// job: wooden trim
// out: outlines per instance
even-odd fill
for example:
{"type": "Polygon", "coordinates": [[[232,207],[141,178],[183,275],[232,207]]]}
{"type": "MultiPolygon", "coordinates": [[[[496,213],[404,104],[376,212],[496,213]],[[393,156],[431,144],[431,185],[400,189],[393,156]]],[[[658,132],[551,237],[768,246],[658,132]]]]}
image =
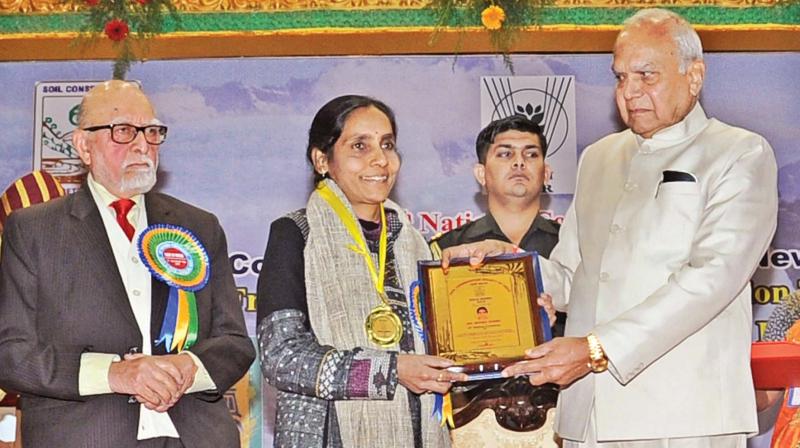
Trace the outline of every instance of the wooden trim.
{"type": "MultiPolygon", "coordinates": [[[[285,11],[338,10],[361,11],[399,9],[422,9],[430,6],[432,0],[360,0],[356,1],[346,0],[172,0],[173,4],[179,12],[268,12],[285,11]]],[[[707,6],[731,8],[766,7],[775,6],[788,0],[716,0],[709,2],[694,0],[553,0],[551,5],[562,8],[586,7],[608,9],[625,7],[630,8],[665,7],[703,7],[707,6]]],[[[75,2],[60,0],[0,0],[0,14],[59,13],[87,10],[88,6],[81,1],[75,2]]]]}
{"type": "MultiPolygon", "coordinates": [[[[174,33],[158,36],[148,43],[147,59],[176,59],[216,57],[379,55],[435,54],[453,54],[457,47],[462,54],[478,54],[495,53],[487,32],[479,28],[439,32],[432,44],[433,28],[418,28],[414,29],[325,29],[258,32],[174,33]]],[[[82,48],[73,44],[76,33],[53,33],[49,34],[0,34],[0,61],[114,59],[116,53],[108,40],[101,40],[94,47],[82,48]]],[[[800,51],[800,26],[745,26],[697,27],[707,52],[749,51],[800,51]]],[[[521,34],[513,53],[581,53],[610,52],[619,27],[544,26],[521,34]]]]}

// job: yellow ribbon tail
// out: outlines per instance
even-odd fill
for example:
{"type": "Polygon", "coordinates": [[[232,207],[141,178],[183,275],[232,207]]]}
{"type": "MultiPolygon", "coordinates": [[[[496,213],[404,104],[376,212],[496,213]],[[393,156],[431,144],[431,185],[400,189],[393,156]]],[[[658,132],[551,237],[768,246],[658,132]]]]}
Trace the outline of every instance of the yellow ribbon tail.
{"type": "Polygon", "coordinates": [[[364,250],[356,245],[355,244],[351,244],[347,246],[350,250],[357,254],[364,256],[365,255],[369,256],[369,252],[364,250]]]}
{"type": "Polygon", "coordinates": [[[447,393],[443,398],[443,403],[442,412],[443,416],[442,421],[442,425],[446,424],[451,428],[455,428],[453,413],[452,404],[451,394],[447,393]]]}
{"type": "Polygon", "coordinates": [[[178,300],[179,304],[177,321],[172,346],[169,351],[173,351],[178,347],[182,347],[187,337],[189,324],[189,305],[186,296],[186,291],[182,290],[178,290],[178,300]]]}

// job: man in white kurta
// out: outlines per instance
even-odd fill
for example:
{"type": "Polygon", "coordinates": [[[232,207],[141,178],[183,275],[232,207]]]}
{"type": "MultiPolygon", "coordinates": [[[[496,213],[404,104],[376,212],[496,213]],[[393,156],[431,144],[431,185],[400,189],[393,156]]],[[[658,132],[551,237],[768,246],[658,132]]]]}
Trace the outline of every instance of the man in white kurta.
{"type": "Polygon", "coordinates": [[[587,148],[581,158],[575,195],[549,263],[543,260],[546,288],[552,292],[557,306],[569,306],[566,336],[528,351],[529,360],[506,370],[508,374],[530,373],[532,383],[555,382],[564,386],[559,402],[556,430],[567,446],[636,447],[696,446],[745,447],[747,434],[757,432],[754,396],[749,361],[752,322],[750,278],[775,231],[777,210],[776,165],[771,147],[763,137],[707,117],[698,100],[705,70],[699,38],[682,18],[662,10],[643,10],[627,21],[615,44],[613,70],[617,78],[616,96],[620,115],[630,129],[606,137],[587,148]]]}

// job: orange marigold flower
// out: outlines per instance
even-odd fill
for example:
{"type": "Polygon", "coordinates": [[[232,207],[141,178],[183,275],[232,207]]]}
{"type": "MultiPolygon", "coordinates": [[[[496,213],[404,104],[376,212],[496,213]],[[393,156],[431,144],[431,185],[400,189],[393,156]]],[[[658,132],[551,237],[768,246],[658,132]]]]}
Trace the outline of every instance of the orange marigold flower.
{"type": "Polygon", "coordinates": [[[496,30],[501,28],[502,24],[506,17],[505,12],[502,8],[496,5],[490,5],[482,11],[481,16],[481,22],[487,29],[492,30],[496,30]]]}
{"type": "Polygon", "coordinates": [[[89,6],[95,6],[99,4],[99,0],[85,0],[85,3],[89,6]]]}
{"type": "Polygon", "coordinates": [[[126,22],[122,20],[118,19],[113,19],[106,24],[104,30],[109,39],[115,41],[119,41],[124,40],[127,36],[129,32],[129,28],[126,22]]]}

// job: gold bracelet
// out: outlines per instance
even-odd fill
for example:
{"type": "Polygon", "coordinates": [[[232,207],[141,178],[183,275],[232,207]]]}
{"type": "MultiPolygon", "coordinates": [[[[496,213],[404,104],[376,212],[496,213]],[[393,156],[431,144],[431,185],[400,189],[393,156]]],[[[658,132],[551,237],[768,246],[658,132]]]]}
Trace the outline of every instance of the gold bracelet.
{"type": "Polygon", "coordinates": [[[598,338],[593,333],[589,333],[586,338],[588,343],[590,360],[588,367],[595,373],[600,373],[606,371],[608,367],[608,360],[598,338]]]}

